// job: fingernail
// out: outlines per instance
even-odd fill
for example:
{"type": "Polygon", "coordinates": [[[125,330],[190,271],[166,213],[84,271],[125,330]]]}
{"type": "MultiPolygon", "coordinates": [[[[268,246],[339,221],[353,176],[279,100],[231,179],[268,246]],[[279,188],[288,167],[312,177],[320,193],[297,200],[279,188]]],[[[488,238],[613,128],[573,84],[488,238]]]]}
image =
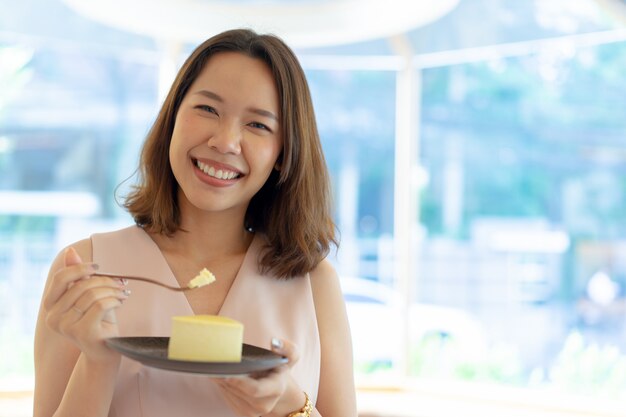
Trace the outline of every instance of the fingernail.
{"type": "Polygon", "coordinates": [[[129,289],[124,289],[122,292],[124,296],[128,297],[131,293],[131,290],[129,289]]]}
{"type": "Polygon", "coordinates": [[[276,349],[282,349],[283,347],[283,341],[280,339],[275,337],[271,339],[271,346],[276,349]]]}

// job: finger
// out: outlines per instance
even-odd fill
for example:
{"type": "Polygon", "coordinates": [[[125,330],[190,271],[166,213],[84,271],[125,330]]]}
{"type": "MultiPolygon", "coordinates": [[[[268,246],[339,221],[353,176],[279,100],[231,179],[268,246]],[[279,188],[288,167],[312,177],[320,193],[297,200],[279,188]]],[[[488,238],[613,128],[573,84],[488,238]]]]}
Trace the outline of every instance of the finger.
{"type": "Polygon", "coordinates": [[[248,377],[238,378],[228,378],[223,382],[225,386],[232,388],[233,390],[242,394],[243,396],[251,398],[265,398],[279,395],[284,388],[285,384],[283,380],[285,374],[288,373],[288,365],[282,365],[272,370],[272,372],[261,378],[248,377]]]}
{"type": "Polygon", "coordinates": [[[88,308],[90,303],[88,298],[82,303],[78,303],[79,298],[99,288],[102,288],[112,290],[123,290],[123,286],[115,280],[107,277],[94,277],[87,280],[81,280],[64,292],[49,310],[51,312],[57,311],[62,312],[66,312],[75,305],[81,310],[84,311],[88,308]]]}
{"type": "Polygon", "coordinates": [[[272,351],[288,358],[288,364],[290,368],[299,360],[299,351],[296,345],[290,341],[274,337],[271,341],[271,345],[272,351]]]}
{"type": "MultiPolygon", "coordinates": [[[[113,297],[108,297],[99,300],[91,305],[87,311],[71,326],[67,329],[66,334],[77,339],[80,337],[86,338],[97,337],[101,337],[101,327],[97,325],[103,322],[108,313],[114,310],[122,305],[122,301],[113,297]]],[[[106,322],[110,324],[116,324],[114,323],[106,322]]]]}
{"type": "Polygon", "coordinates": [[[121,306],[123,300],[116,297],[108,297],[96,301],[92,304],[86,312],[84,317],[88,320],[92,320],[100,322],[106,317],[108,313],[121,306]]]}
{"type": "Polygon", "coordinates": [[[64,314],[57,314],[58,320],[58,331],[62,334],[77,339],[82,337],[98,329],[94,324],[100,322],[99,317],[104,315],[108,311],[118,307],[122,304],[122,301],[115,297],[107,297],[99,299],[90,305],[85,311],[77,307],[71,309],[64,314]]]}
{"type": "Polygon", "coordinates": [[[122,302],[127,299],[130,293],[127,289],[111,287],[97,287],[83,293],[69,309],[77,309],[83,313],[87,311],[102,300],[109,298],[116,298],[122,302]]]}
{"type": "Polygon", "coordinates": [[[69,266],[73,265],[80,264],[83,262],[82,260],[74,248],[70,246],[65,250],[64,257],[64,262],[65,266],[69,266]]]}
{"type": "Polygon", "coordinates": [[[117,318],[115,312],[115,310],[114,309],[106,312],[101,321],[112,324],[117,324],[117,318]]]}
{"type": "Polygon", "coordinates": [[[96,271],[97,267],[96,265],[87,263],[82,263],[80,264],[75,264],[58,270],[53,276],[52,284],[48,290],[44,300],[44,306],[48,309],[59,300],[61,296],[78,282],[87,278],[96,271]]]}
{"type": "MultiPolygon", "coordinates": [[[[73,303],[66,303],[62,306],[59,304],[55,305],[48,315],[46,321],[48,326],[64,334],[68,334],[68,328],[73,325],[82,320],[88,310],[107,299],[116,299],[121,303],[129,296],[121,289],[100,287],[86,292],[73,303]]],[[[116,320],[106,319],[107,322],[115,323],[116,320]]]]}

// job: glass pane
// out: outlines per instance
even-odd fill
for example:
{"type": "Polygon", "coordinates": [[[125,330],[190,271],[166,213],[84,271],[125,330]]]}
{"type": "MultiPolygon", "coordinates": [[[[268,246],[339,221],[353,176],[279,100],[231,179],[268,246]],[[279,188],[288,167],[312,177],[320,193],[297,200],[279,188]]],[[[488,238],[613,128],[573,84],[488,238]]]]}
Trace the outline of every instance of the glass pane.
{"type": "Polygon", "coordinates": [[[395,74],[391,72],[369,71],[309,71],[307,75],[310,83],[324,149],[332,180],[336,210],[335,218],[341,237],[339,254],[335,260],[345,295],[354,341],[355,364],[358,374],[390,369],[401,348],[401,339],[396,296],[391,287],[393,283],[392,235],[393,231],[393,174],[394,154],[395,74]],[[398,326],[389,325],[396,322],[398,326]]]}
{"type": "Polygon", "coordinates": [[[52,40],[40,44],[0,42],[0,179],[0,352],[3,359],[0,365],[0,386],[15,389],[16,380],[25,380],[25,388],[32,389],[34,327],[44,284],[52,259],[62,247],[95,231],[129,221],[126,215],[115,203],[114,194],[125,190],[116,186],[133,173],[141,139],[156,113],[157,62],[143,61],[120,52],[115,54],[98,53],[52,40]]]}
{"type": "Polygon", "coordinates": [[[524,57],[423,70],[423,92],[421,162],[431,180],[421,193],[421,221],[427,232],[416,262],[416,330],[412,335],[412,374],[426,377],[439,377],[531,387],[545,387],[567,393],[616,397],[626,392],[626,306],[626,264],[622,261],[626,231],[625,193],[626,117],[625,79],[621,75],[626,69],[626,43],[615,43],[554,54],[548,50],[524,57]]]}

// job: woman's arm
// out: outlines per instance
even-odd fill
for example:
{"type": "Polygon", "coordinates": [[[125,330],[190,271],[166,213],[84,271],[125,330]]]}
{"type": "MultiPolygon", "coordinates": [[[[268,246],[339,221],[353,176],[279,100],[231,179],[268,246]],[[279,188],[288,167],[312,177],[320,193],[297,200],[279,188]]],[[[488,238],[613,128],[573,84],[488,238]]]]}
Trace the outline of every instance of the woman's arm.
{"type": "Polygon", "coordinates": [[[357,416],[354,378],[351,334],[344,301],[338,275],[329,261],[323,260],[311,274],[311,282],[321,344],[321,362],[320,383],[316,408],[323,417],[348,417],[357,416]]]}
{"type": "Polygon", "coordinates": [[[120,355],[105,347],[103,339],[119,334],[112,310],[117,307],[126,296],[120,283],[109,278],[89,277],[95,270],[91,263],[84,263],[81,259],[91,259],[91,241],[84,240],[58,255],[51,267],[42,300],[35,331],[35,378],[34,417],[65,416],[107,416],[120,360],[120,355]]]}

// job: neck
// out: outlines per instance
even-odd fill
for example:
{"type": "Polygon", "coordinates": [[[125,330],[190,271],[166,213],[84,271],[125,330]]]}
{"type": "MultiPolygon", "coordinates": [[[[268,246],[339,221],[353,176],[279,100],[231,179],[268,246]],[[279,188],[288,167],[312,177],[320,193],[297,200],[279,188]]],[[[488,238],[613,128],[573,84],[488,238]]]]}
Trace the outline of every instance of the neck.
{"type": "Polygon", "coordinates": [[[238,214],[230,212],[209,213],[205,212],[195,212],[193,213],[183,213],[181,227],[173,236],[169,237],[163,235],[153,236],[161,249],[170,253],[182,255],[188,259],[192,259],[206,263],[216,259],[222,259],[235,255],[245,253],[252,240],[253,234],[244,229],[244,212],[238,214]]]}

